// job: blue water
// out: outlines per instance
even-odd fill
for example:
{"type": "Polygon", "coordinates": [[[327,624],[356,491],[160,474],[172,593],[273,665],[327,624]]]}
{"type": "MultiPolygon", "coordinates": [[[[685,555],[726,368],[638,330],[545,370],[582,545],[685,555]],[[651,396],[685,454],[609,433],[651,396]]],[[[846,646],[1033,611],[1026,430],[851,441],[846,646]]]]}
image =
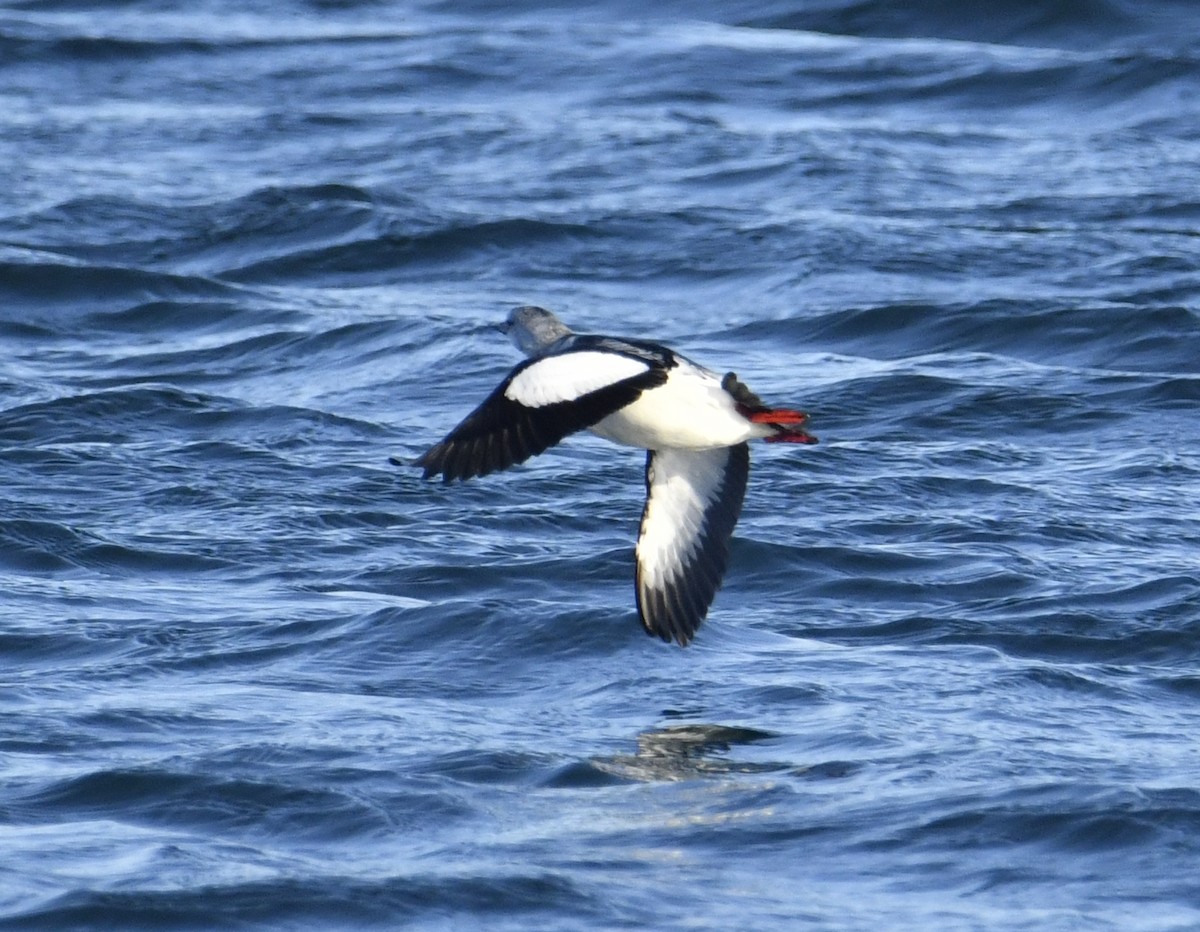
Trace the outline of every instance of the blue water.
{"type": "Polygon", "coordinates": [[[1200,915],[1200,37],[1193,5],[1158,1],[746,0],[730,3],[262,3],[51,0],[0,7],[0,927],[18,929],[1197,929],[1200,915]],[[581,436],[510,472],[447,488],[391,464],[441,439],[518,358],[491,326],[522,302],[549,306],[576,328],[659,340],[811,417],[819,447],[758,446],[725,587],[691,648],[667,646],[641,632],[634,609],[632,546],[642,502],[641,454],[581,436]]]}

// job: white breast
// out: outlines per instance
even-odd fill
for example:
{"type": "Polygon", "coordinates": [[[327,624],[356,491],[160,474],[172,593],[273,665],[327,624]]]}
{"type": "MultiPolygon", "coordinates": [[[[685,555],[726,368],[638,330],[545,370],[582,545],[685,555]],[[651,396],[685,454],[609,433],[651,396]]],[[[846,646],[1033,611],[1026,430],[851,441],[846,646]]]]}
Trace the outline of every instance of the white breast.
{"type": "Polygon", "coordinates": [[[602,437],[626,445],[648,449],[706,449],[729,446],[769,434],[769,429],[749,421],[737,412],[733,399],[722,387],[718,375],[680,358],[663,385],[647,390],[633,403],[597,423],[591,430],[602,437]]]}

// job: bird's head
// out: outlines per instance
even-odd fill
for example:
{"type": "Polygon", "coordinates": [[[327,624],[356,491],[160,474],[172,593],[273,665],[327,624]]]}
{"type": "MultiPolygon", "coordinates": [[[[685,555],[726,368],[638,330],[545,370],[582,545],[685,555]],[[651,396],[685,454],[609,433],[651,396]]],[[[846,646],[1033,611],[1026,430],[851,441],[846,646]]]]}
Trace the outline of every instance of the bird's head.
{"type": "Polygon", "coordinates": [[[534,306],[521,306],[510,312],[505,322],[498,327],[504,332],[525,355],[533,355],[573,332],[550,311],[534,306]]]}

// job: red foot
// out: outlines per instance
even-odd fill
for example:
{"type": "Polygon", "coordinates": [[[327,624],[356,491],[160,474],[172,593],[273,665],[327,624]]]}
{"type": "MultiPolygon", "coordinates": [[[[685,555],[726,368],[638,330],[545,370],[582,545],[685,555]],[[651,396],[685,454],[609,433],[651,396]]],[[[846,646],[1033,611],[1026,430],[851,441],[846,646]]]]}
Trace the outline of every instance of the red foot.
{"type": "Polygon", "coordinates": [[[802,412],[786,409],[776,409],[755,412],[748,415],[751,422],[778,425],[798,425],[804,423],[808,420],[808,415],[802,412]]]}
{"type": "Polygon", "coordinates": [[[768,437],[764,438],[766,442],[771,443],[785,442],[790,443],[813,444],[818,443],[818,439],[814,436],[802,430],[791,428],[786,428],[777,433],[768,437]]]}

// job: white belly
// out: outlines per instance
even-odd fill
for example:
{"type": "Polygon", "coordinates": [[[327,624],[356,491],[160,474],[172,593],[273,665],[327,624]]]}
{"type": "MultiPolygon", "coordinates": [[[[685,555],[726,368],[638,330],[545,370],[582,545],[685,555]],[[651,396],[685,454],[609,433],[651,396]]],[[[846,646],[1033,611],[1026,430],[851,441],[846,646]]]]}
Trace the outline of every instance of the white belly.
{"type": "Polygon", "coordinates": [[[769,435],[770,429],[751,422],[737,412],[732,397],[722,388],[717,375],[680,359],[663,385],[646,391],[632,404],[598,422],[591,430],[598,435],[617,443],[647,449],[681,448],[686,449],[702,449],[731,446],[749,439],[769,435]]]}

